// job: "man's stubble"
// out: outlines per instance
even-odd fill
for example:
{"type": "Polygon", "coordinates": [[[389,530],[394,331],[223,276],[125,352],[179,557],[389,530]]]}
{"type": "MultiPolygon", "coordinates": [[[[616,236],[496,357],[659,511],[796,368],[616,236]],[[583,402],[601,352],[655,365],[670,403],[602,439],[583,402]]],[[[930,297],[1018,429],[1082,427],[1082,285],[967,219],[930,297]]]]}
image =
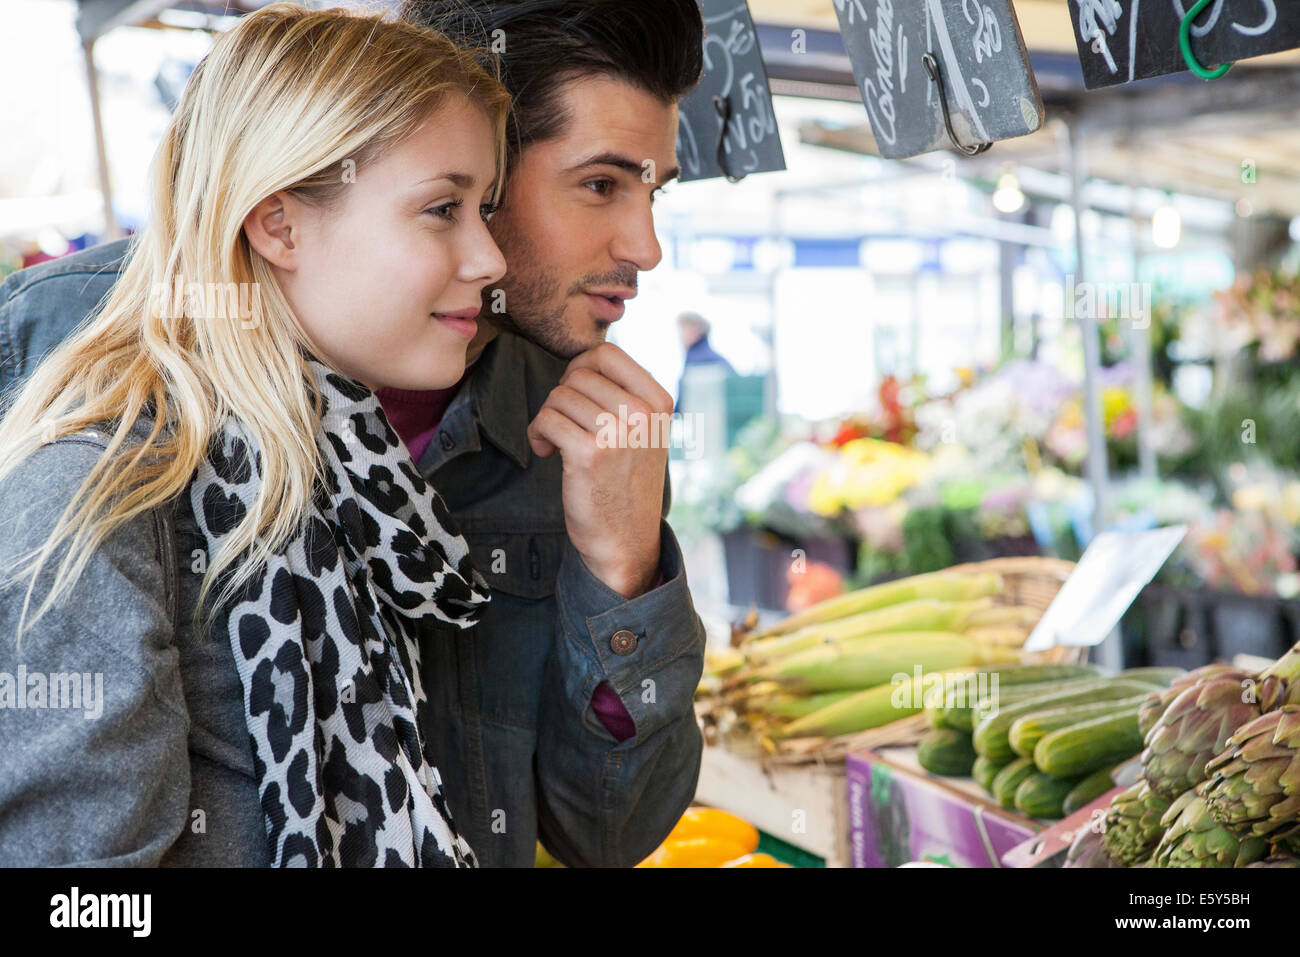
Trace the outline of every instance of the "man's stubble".
{"type": "MultiPolygon", "coordinates": [[[[580,286],[575,286],[567,295],[561,293],[559,280],[543,266],[536,246],[520,231],[508,229],[494,230],[494,237],[508,264],[508,274],[492,288],[485,290],[486,318],[500,330],[520,335],[561,358],[571,359],[594,345],[578,341],[569,332],[564,318],[571,293],[580,291],[580,286]],[[504,295],[503,311],[494,311],[494,297],[498,288],[504,295]]],[[[596,333],[603,342],[610,323],[595,321],[596,333]]]]}

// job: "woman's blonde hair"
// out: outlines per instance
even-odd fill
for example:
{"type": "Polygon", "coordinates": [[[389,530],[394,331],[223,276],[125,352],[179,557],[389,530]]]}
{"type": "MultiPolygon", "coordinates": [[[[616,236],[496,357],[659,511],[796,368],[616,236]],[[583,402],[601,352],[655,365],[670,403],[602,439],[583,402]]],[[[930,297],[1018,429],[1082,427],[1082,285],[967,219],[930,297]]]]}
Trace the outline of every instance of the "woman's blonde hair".
{"type": "Polygon", "coordinates": [[[204,602],[223,569],[229,568],[217,605],[236,594],[259,566],[295,534],[324,472],[314,439],[322,412],[303,354],[317,355],[263,258],[251,247],[241,228],[246,215],[263,199],[283,189],[314,205],[329,207],[360,169],[413,132],[450,94],[461,93],[484,110],[495,128],[498,163],[494,193],[501,191],[508,96],[486,51],[459,49],[439,33],[404,22],[336,10],[312,11],[282,2],[254,12],[217,40],[192,76],[153,161],[151,218],[98,317],[84,323],[37,367],[0,423],[0,482],[33,450],[64,435],[107,422],[112,433],[107,450],[79,488],[43,546],[20,557],[18,577],[31,576],[17,631],[20,637],[39,571],[65,538],[72,542],[33,624],[78,580],[93,552],[122,524],[183,494],[226,415],[240,420],[259,447],[264,482],[248,514],[209,561],[192,624],[198,628],[204,602]],[[187,292],[198,289],[254,291],[260,306],[257,321],[214,319],[187,292]],[[153,419],[148,439],[124,447],[141,412],[153,419]],[[164,306],[180,288],[179,309],[164,306]]]}

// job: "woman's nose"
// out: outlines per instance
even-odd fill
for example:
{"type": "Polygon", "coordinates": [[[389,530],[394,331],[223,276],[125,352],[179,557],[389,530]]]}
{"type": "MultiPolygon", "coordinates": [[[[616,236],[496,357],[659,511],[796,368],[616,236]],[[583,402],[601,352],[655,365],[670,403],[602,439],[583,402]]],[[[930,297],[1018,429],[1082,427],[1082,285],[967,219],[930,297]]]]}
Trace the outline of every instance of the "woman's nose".
{"type": "Polygon", "coordinates": [[[485,285],[499,280],[506,274],[507,264],[502,253],[489,232],[486,224],[482,224],[475,232],[471,247],[464,261],[464,271],[468,274],[467,281],[479,282],[485,285]]]}

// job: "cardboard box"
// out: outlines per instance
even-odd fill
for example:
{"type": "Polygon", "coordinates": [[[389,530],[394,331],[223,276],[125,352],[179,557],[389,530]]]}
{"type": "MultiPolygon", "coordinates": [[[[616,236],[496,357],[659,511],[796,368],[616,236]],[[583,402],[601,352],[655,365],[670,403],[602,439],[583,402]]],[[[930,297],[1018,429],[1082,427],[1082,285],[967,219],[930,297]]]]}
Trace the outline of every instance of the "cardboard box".
{"type": "Polygon", "coordinates": [[[697,801],[737,814],[765,833],[821,858],[827,867],[848,867],[848,835],[844,769],[841,764],[809,765],[795,767],[765,766],[756,758],[735,753],[720,746],[705,746],[695,797],[697,801]]]}
{"type": "Polygon", "coordinates": [[[855,867],[895,867],[912,861],[927,861],[955,867],[1000,867],[1002,855],[1044,829],[1040,824],[999,807],[970,779],[933,777],[918,766],[913,748],[893,748],[851,754],[846,760],[847,791],[851,864],[855,867]]]}

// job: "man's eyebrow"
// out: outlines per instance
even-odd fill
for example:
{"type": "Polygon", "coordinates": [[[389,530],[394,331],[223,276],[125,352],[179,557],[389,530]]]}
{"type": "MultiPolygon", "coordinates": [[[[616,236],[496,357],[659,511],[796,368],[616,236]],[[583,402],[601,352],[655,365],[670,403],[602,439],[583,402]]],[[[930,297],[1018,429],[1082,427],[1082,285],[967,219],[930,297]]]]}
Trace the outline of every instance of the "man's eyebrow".
{"type": "Polygon", "coordinates": [[[462,189],[471,189],[475,182],[475,177],[471,174],[455,171],[447,171],[421,180],[412,186],[417,187],[440,180],[447,180],[462,189]]]}
{"type": "MultiPolygon", "coordinates": [[[[611,152],[605,152],[585,159],[566,170],[565,173],[573,173],[597,166],[611,166],[640,177],[643,171],[643,164],[635,161],[623,155],[611,152]]],[[[673,166],[659,181],[661,185],[678,177],[681,172],[680,166],[673,166]]]]}

